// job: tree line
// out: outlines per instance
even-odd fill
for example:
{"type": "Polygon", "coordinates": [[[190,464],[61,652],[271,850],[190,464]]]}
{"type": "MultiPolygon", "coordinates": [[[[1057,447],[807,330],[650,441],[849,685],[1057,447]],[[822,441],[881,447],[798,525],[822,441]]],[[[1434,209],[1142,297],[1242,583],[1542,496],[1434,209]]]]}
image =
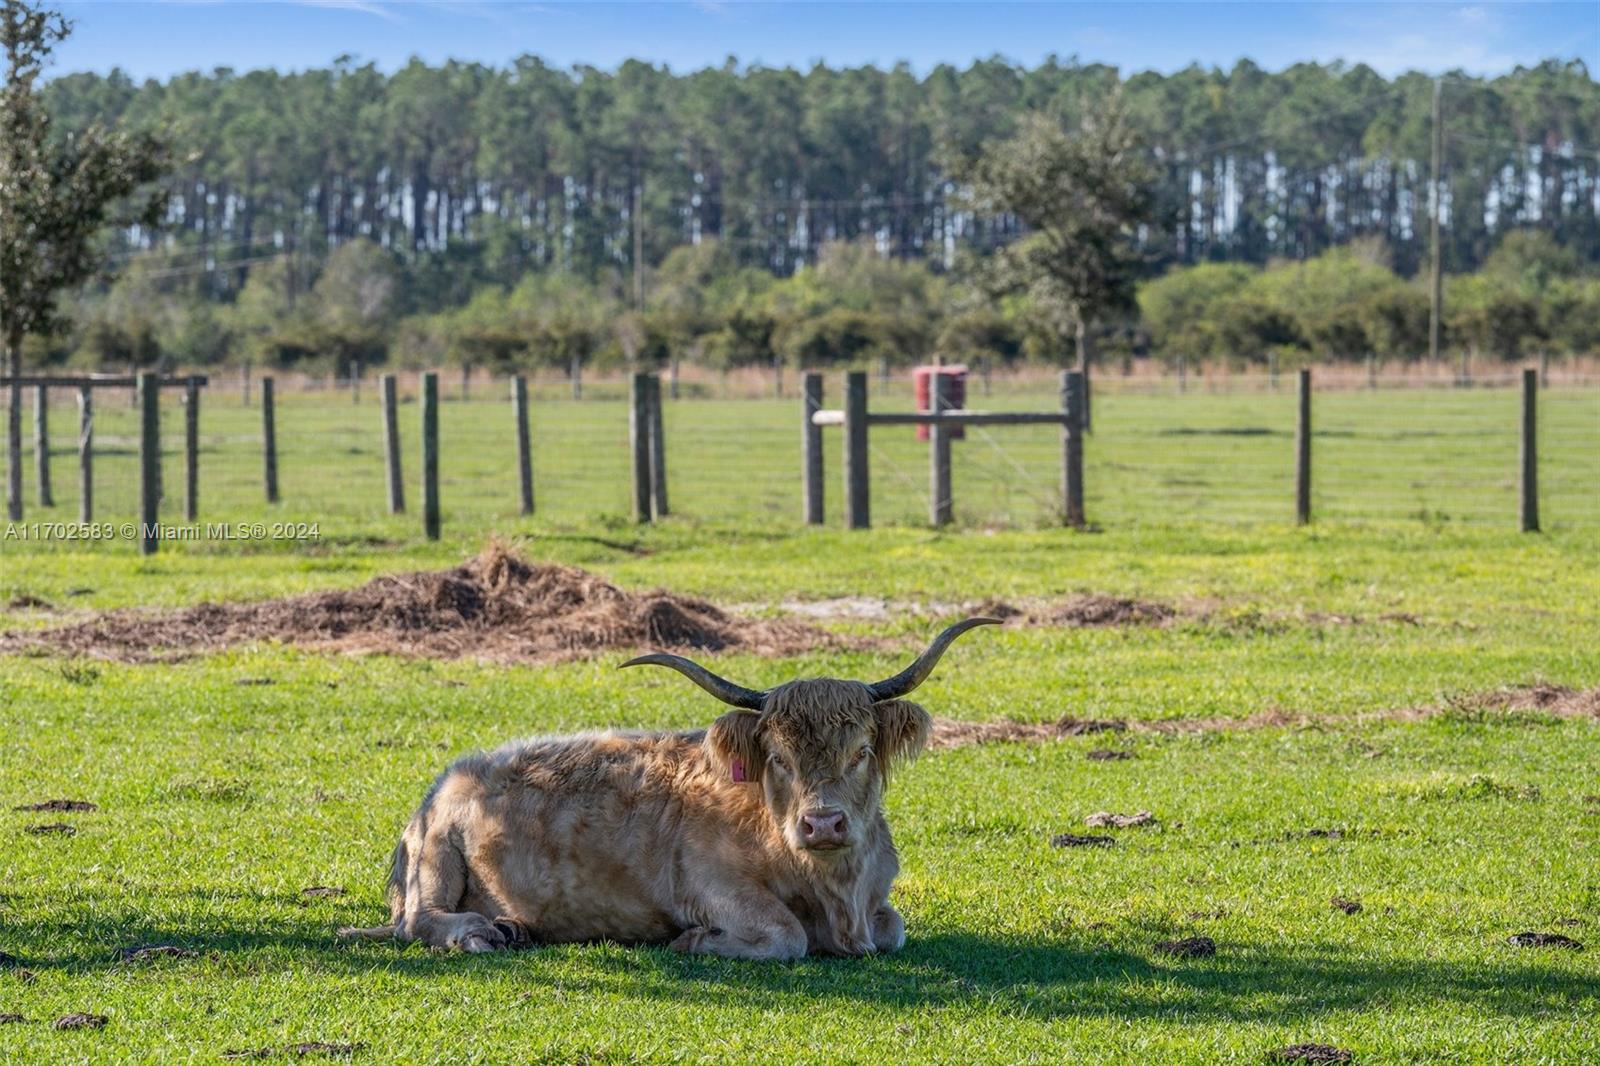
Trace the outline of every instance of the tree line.
{"type": "MultiPolygon", "coordinates": [[[[347,60],[300,74],[216,71],[135,85],[124,76],[68,75],[45,85],[42,98],[64,143],[101,119],[159,133],[169,148],[162,220],[115,232],[109,256],[118,279],[80,291],[57,326],[27,339],[29,361],[100,366],[244,363],[348,374],[379,363],[564,368],[685,358],[718,367],[969,359],[1164,358],[1418,358],[1427,348],[1428,300],[1415,275],[1426,250],[1432,79],[1410,74],[1388,81],[1362,66],[1301,64],[1274,75],[1251,65],[1119,78],[1114,68],[1051,60],[1031,70],[996,60],[937,70],[711,68],[681,77],[643,63],[561,72],[529,57],[504,68],[413,63],[390,76],[347,60]]],[[[1444,78],[1445,344],[1454,349],[1511,359],[1532,347],[1579,354],[1600,350],[1599,201],[1600,96],[1583,65],[1549,62],[1494,79],[1444,78]]]]}
{"type": "MultiPolygon", "coordinates": [[[[160,132],[174,152],[161,236],[140,229],[127,235],[128,247],[182,250],[182,264],[212,296],[236,294],[263,256],[293,252],[319,258],[349,239],[368,238],[426,277],[433,309],[461,304],[481,282],[515,285],[527,270],[558,269],[592,281],[611,271],[631,282],[636,237],[644,266],[659,265],[676,246],[715,237],[737,262],[784,276],[816,260],[824,244],[868,238],[885,254],[951,269],[963,251],[984,251],[1017,236],[1017,219],[967,203],[959,176],[989,141],[1008,138],[1029,115],[1043,114],[1074,130],[1120,92],[1133,129],[1148,148],[1163,216],[1140,240],[1154,265],[1305,259],[1358,236],[1382,239],[1399,274],[1410,277],[1426,261],[1433,78],[1412,72],[1388,80],[1364,65],[1302,63],[1274,73],[1243,60],[1228,70],[1200,68],[1122,77],[1115,67],[1052,58],[1031,69],[997,58],[917,75],[905,66],[795,69],[725,65],[682,74],[635,60],[612,70],[554,67],[531,55],[502,66],[414,61],[390,74],[343,57],[327,68],[294,73],[217,70],[137,83],[122,73],[65,75],[47,84],[44,99],[63,136],[95,121],[160,132]]],[[[1600,91],[1583,63],[1550,61],[1489,79],[1455,74],[1443,79],[1444,260],[1449,271],[1476,270],[1508,229],[1537,227],[1591,261],[1600,254],[1600,91]]]]}
{"type": "MultiPolygon", "coordinates": [[[[236,300],[222,304],[176,288],[157,266],[137,260],[109,287],[78,298],[60,330],[28,339],[29,362],[104,367],[242,364],[347,376],[381,364],[421,368],[445,363],[502,372],[546,369],[579,376],[587,370],[686,361],[713,368],[911,365],[937,357],[953,362],[1066,362],[1075,351],[1056,314],[1028,290],[996,296],[983,275],[933,271],[926,263],[884,257],[870,240],[826,244],[814,264],[781,278],[760,267],[740,266],[732,248],[711,238],[677,248],[650,275],[645,307],[634,309],[625,286],[600,284],[560,271],[529,271],[513,286],[483,283],[458,307],[416,312],[408,277],[396,256],[364,238],[339,245],[291,301],[286,258],[257,264],[236,300]]],[[[1180,265],[1137,286],[1133,307],[1099,320],[1095,330],[1098,359],[1113,363],[1139,358],[1291,365],[1318,360],[1420,361],[1428,352],[1429,302],[1425,279],[1401,277],[1380,242],[1369,239],[1337,246],[1304,261],[1180,265]]],[[[1480,270],[1444,279],[1445,350],[1488,360],[1600,353],[1600,274],[1541,230],[1508,233],[1480,270]]]]}

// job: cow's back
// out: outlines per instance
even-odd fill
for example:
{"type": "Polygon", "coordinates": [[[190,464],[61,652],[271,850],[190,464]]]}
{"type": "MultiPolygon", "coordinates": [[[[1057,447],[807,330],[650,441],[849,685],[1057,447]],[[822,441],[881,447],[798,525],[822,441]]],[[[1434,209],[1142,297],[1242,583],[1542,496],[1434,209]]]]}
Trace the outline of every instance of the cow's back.
{"type": "Polygon", "coordinates": [[[454,823],[469,873],[463,908],[514,919],[543,942],[607,939],[630,942],[667,941],[680,930],[674,907],[677,875],[675,859],[682,830],[684,789],[692,789],[702,733],[603,733],[564,737],[534,738],[461,760],[446,773],[430,798],[454,823]]]}

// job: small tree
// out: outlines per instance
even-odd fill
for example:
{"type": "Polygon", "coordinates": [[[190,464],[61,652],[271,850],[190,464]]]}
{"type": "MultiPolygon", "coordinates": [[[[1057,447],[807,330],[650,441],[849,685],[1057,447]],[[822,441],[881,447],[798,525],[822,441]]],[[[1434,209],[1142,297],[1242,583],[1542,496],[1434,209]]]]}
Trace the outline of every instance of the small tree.
{"type": "Polygon", "coordinates": [[[337,376],[360,377],[364,368],[387,358],[387,337],[397,301],[397,271],[391,254],[366,238],[344,243],[332,252],[311,292],[316,324],[337,376]]]}
{"type": "Polygon", "coordinates": [[[70,138],[52,139],[49,116],[42,107],[37,82],[51,51],[70,33],[70,24],[59,14],[20,0],[0,0],[0,43],[5,55],[4,83],[0,87],[0,334],[11,379],[8,416],[8,511],[12,520],[21,519],[21,373],[23,338],[46,329],[53,323],[59,293],[88,279],[104,262],[95,245],[95,236],[108,225],[155,224],[164,203],[159,193],[134,201],[133,194],[164,172],[164,150],[152,137],[110,132],[96,124],[70,138]]]}
{"type": "Polygon", "coordinates": [[[1154,177],[1118,98],[1112,96],[1100,110],[1087,116],[1076,134],[1069,134],[1056,119],[1036,112],[1025,116],[1014,136],[989,146],[971,166],[968,176],[979,209],[1015,215],[1028,228],[1024,237],[997,250],[989,274],[1000,292],[1026,292],[1059,336],[1073,336],[1079,368],[1088,367],[1092,329],[1099,323],[1134,310],[1136,283],[1145,265],[1136,243],[1140,229],[1158,221],[1154,177]]]}

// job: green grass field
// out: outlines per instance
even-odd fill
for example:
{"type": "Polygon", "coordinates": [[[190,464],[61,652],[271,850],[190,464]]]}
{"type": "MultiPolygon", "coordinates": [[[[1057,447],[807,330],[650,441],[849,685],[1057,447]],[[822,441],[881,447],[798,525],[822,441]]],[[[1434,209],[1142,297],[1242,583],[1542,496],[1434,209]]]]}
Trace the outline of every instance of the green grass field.
{"type": "MultiPolygon", "coordinates": [[[[516,517],[499,404],[446,406],[445,540],[420,541],[415,519],[384,516],[373,409],[284,398],[284,504],[261,505],[248,413],[207,407],[204,519],[321,521],[317,542],[175,544],[144,560],[127,544],[0,541],[0,603],[36,596],[52,607],[0,610],[0,627],[37,628],[96,609],[269,596],[358,583],[377,573],[452,565],[499,532],[530,557],[578,563],[631,588],[662,586],[760,614],[790,600],[879,595],[892,601],[888,619],[825,624],[920,643],[964,602],[1104,591],[1205,610],[1164,628],[982,630],[962,640],[917,698],[935,714],[966,719],[1113,718],[1133,723],[1128,732],[932,752],[897,777],[888,805],[905,869],[894,896],[910,929],[906,951],[886,958],[753,965],[594,944],[471,958],[334,939],[337,925],[379,921],[388,851],[431,779],[455,755],[537,731],[703,725],[718,707],[679,678],[616,673],[617,655],[548,667],[324,655],[263,644],[160,666],[0,656],[0,952],[0,1015],[0,1062],[198,1061],[313,1042],[348,1045],[362,1062],[1265,1062],[1271,1050],[1309,1041],[1348,1048],[1359,1062],[1596,1062],[1600,1049],[1600,719],[1478,710],[1470,696],[1509,685],[1600,686],[1600,473],[1593,392],[1547,398],[1546,534],[1516,534],[1511,392],[1428,393],[1410,418],[1397,395],[1326,397],[1317,526],[1289,527],[1288,396],[1105,397],[1090,450],[1092,534],[1048,527],[1054,439],[994,434],[1029,477],[983,477],[980,438],[961,445],[956,531],[920,530],[924,451],[888,437],[875,458],[878,529],[862,534],[799,528],[793,404],[689,401],[669,414],[675,518],[643,530],[625,521],[625,436],[619,404],[541,406],[539,515],[516,517]],[[1142,810],[1158,824],[1115,831],[1113,848],[1052,848],[1092,812],[1142,810]],[[1224,731],[1138,728],[1165,719],[1243,719],[1275,710],[1300,724],[1224,731]],[[1171,959],[1155,943],[1199,934],[1216,940],[1214,958],[1171,959]],[[1588,950],[1510,947],[1507,935],[1561,932],[1588,950]],[[93,813],[44,814],[10,808],[60,796],[97,803],[93,813]],[[119,963],[119,948],[174,943],[198,955],[119,963]],[[108,1016],[102,1030],[54,1031],[50,1021],[76,1011],[108,1016]],[[1421,705],[1447,709],[1417,721],[1383,714],[1421,705]],[[77,835],[29,835],[28,825],[70,823],[77,835]],[[683,429],[706,422],[698,467],[683,429]],[[1089,761],[1096,747],[1130,751],[1127,760],[1089,761]],[[302,894],[313,885],[348,889],[332,899],[302,894]]],[[[754,686],[801,674],[882,675],[902,662],[894,652],[820,652],[784,661],[721,655],[716,668],[754,686]]],[[[131,455],[111,454],[101,464],[104,518],[132,518],[131,455]]],[[[127,452],[128,412],[106,405],[101,441],[127,452]]],[[[76,508],[62,459],[56,508],[29,517],[68,519],[76,508]]]]}

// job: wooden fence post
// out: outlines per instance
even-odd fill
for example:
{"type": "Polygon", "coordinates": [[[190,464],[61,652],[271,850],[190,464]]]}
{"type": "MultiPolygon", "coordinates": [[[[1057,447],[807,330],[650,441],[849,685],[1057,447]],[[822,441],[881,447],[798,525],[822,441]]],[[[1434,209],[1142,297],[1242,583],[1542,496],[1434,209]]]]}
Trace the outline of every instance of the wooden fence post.
{"type": "Polygon", "coordinates": [[[79,457],[80,495],[79,521],[83,524],[92,523],[93,507],[92,444],[93,432],[92,386],[79,385],[78,398],[80,413],[79,457]]]}
{"type": "MultiPolygon", "coordinates": [[[[929,425],[930,489],[929,514],[930,524],[937,527],[949,524],[953,517],[951,470],[951,434],[948,426],[940,421],[929,425]]],[[[937,414],[951,409],[949,374],[935,373],[930,376],[930,410],[937,414]]]]}
{"type": "Polygon", "coordinates": [[[140,415],[140,528],[138,533],[141,553],[147,555],[155,553],[159,544],[160,453],[159,388],[159,376],[153,371],[140,371],[137,376],[136,390],[140,415]]]}
{"type": "Polygon", "coordinates": [[[185,383],[185,521],[192,523],[197,521],[198,505],[198,465],[200,388],[197,380],[191,376],[185,383]]]}
{"type": "Polygon", "coordinates": [[[1180,356],[1177,361],[1177,392],[1181,395],[1186,392],[1187,360],[1186,356],[1180,356]]]}
{"type": "Polygon", "coordinates": [[[521,515],[531,515],[534,511],[533,478],[528,404],[527,383],[525,376],[517,375],[512,378],[512,398],[517,448],[521,515]]]}
{"type": "Polygon", "coordinates": [[[825,522],[824,503],[824,485],[823,432],[822,427],[815,425],[812,417],[822,406],[824,395],[823,377],[821,373],[807,371],[802,380],[802,453],[804,522],[819,525],[825,522]]]}
{"type": "Polygon", "coordinates": [[[633,515],[636,522],[645,523],[651,520],[652,501],[651,488],[650,425],[650,392],[647,373],[635,372],[631,378],[629,426],[632,461],[633,496],[633,515]]]}
{"type": "Polygon", "coordinates": [[[649,452],[653,518],[659,520],[669,514],[667,489],[666,446],[664,427],[664,408],[660,377],[654,372],[648,375],[649,387],[649,452]]]}
{"type": "Polygon", "coordinates": [[[1279,382],[1278,367],[1278,355],[1274,352],[1268,352],[1268,382],[1270,391],[1277,391],[1279,382]]]}
{"type": "Polygon", "coordinates": [[[582,400],[582,364],[581,357],[573,353],[569,358],[569,375],[571,391],[572,400],[582,400]]]}
{"type": "Polygon", "coordinates": [[[1298,370],[1298,411],[1296,431],[1296,520],[1299,525],[1308,524],[1311,520],[1311,496],[1312,372],[1308,367],[1298,370]]]}
{"type": "Polygon", "coordinates": [[[265,495],[268,503],[276,503],[279,499],[279,490],[275,422],[275,379],[268,375],[262,377],[260,384],[263,421],[263,447],[265,495]]]}
{"type": "Polygon", "coordinates": [[[862,371],[850,371],[846,376],[843,431],[845,472],[846,524],[849,529],[865,529],[870,527],[870,506],[867,415],[868,409],[867,374],[862,371]]]}
{"type": "Polygon", "coordinates": [[[1523,532],[1538,532],[1540,528],[1538,508],[1537,419],[1538,370],[1530,367],[1523,370],[1522,383],[1521,470],[1521,528],[1523,532]]]}
{"type": "Polygon", "coordinates": [[[1081,378],[1080,398],[1077,410],[1082,433],[1092,433],[1092,380],[1088,362],[1086,362],[1080,372],[1081,378]]]}
{"type": "Polygon", "coordinates": [[[50,458],[48,424],[48,388],[42,384],[34,387],[35,416],[34,421],[34,441],[39,503],[42,508],[54,506],[50,475],[50,458]]]}
{"type": "Polygon", "coordinates": [[[1367,386],[1369,390],[1375,390],[1377,387],[1377,360],[1375,354],[1369,354],[1366,359],[1367,379],[1367,386]]]}
{"type": "Polygon", "coordinates": [[[424,531],[428,540],[440,539],[441,521],[439,491],[439,466],[438,409],[439,405],[438,372],[428,371],[422,375],[421,387],[422,480],[424,531]]]}
{"type": "Polygon", "coordinates": [[[400,441],[397,408],[397,379],[394,373],[384,373],[380,380],[381,412],[388,496],[388,509],[390,514],[401,514],[405,511],[400,441]]]}
{"type": "Polygon", "coordinates": [[[21,387],[13,382],[7,389],[7,510],[10,521],[20,521],[24,516],[22,459],[22,396],[21,387]]]}
{"type": "Polygon", "coordinates": [[[1080,370],[1062,372],[1060,379],[1060,401],[1064,416],[1061,432],[1062,448],[1062,480],[1063,518],[1066,525],[1081,530],[1086,524],[1084,501],[1083,462],[1083,444],[1084,378],[1080,370]]]}

